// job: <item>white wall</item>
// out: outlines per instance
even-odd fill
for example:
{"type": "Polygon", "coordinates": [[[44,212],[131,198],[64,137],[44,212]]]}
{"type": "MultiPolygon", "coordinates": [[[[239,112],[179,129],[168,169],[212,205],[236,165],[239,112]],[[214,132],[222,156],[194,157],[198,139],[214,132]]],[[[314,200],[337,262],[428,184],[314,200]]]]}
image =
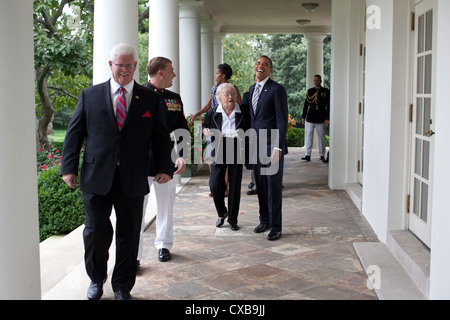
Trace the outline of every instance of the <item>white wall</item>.
{"type": "Polygon", "coordinates": [[[437,62],[436,88],[435,145],[433,197],[432,238],[431,237],[432,249],[431,254],[430,287],[430,299],[450,299],[450,278],[449,274],[450,258],[449,250],[450,246],[450,225],[449,192],[450,172],[449,168],[450,150],[450,127],[447,120],[450,119],[450,110],[448,98],[449,82],[448,72],[450,69],[450,61],[449,57],[450,47],[449,37],[450,31],[450,20],[447,15],[450,11],[450,1],[446,0],[438,0],[438,9],[437,52],[436,56],[437,62]]]}

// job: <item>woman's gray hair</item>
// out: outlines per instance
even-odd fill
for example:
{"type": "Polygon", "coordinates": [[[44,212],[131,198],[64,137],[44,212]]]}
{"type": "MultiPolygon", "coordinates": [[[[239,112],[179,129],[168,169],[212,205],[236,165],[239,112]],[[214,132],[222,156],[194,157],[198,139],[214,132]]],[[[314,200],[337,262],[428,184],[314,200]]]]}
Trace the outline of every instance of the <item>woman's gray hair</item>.
{"type": "Polygon", "coordinates": [[[227,89],[232,89],[231,91],[233,92],[235,99],[236,97],[236,91],[234,85],[230,83],[224,83],[220,85],[219,86],[216,92],[217,97],[220,97],[223,91],[225,91],[227,89]]]}
{"type": "Polygon", "coordinates": [[[119,55],[130,55],[132,54],[134,58],[134,62],[138,62],[138,55],[134,47],[130,45],[124,43],[120,43],[112,48],[110,55],[110,61],[115,62],[116,57],[119,55]]]}

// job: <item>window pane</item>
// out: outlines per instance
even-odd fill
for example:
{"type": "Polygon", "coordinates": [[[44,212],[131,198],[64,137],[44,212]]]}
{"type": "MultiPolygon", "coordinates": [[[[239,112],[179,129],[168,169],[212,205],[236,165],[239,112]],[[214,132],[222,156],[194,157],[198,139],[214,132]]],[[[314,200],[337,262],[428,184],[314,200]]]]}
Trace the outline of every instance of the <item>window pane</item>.
{"type": "Polygon", "coordinates": [[[413,213],[417,215],[418,216],[420,216],[420,196],[421,196],[420,192],[420,188],[421,182],[417,179],[415,179],[414,184],[414,204],[413,213]]]}
{"type": "Polygon", "coordinates": [[[418,59],[417,72],[417,93],[419,94],[423,94],[424,84],[424,59],[423,57],[419,57],[418,59]]]}
{"type": "Polygon", "coordinates": [[[428,51],[432,50],[433,48],[433,11],[429,11],[426,15],[426,27],[425,38],[426,36],[425,45],[425,50],[428,51]]]}
{"type": "Polygon", "coordinates": [[[421,163],[422,157],[422,140],[418,139],[416,139],[415,156],[415,173],[420,176],[421,176],[421,172],[422,162],[421,163]]]}
{"type": "Polygon", "coordinates": [[[425,98],[424,101],[424,105],[423,110],[424,108],[423,117],[423,121],[424,125],[422,135],[424,135],[426,131],[431,129],[431,99],[429,98],[425,98]]]}
{"type": "Polygon", "coordinates": [[[427,55],[425,58],[425,88],[424,93],[427,94],[431,94],[432,84],[432,55],[427,55]]]}
{"type": "Polygon", "coordinates": [[[422,176],[423,178],[429,180],[430,158],[430,142],[428,141],[423,141],[423,157],[422,176]]]}
{"type": "Polygon", "coordinates": [[[423,221],[427,222],[428,216],[428,185],[424,183],[422,183],[422,187],[421,206],[421,212],[420,217],[423,221]]]}
{"type": "Polygon", "coordinates": [[[424,52],[424,15],[423,15],[418,18],[418,53],[420,53],[424,52]]]}
{"type": "Polygon", "coordinates": [[[416,109],[416,134],[421,135],[423,135],[424,131],[423,130],[423,100],[422,98],[418,98],[417,100],[416,109]]]}

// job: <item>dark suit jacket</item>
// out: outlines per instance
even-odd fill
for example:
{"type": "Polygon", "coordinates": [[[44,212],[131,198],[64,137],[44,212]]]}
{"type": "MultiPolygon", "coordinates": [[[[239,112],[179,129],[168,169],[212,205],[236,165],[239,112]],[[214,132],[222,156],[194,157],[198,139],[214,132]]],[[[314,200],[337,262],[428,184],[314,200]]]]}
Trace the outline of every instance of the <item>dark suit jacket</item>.
{"type": "Polygon", "coordinates": [[[276,143],[278,148],[282,149],[283,154],[287,154],[287,149],[286,136],[288,124],[288,109],[287,96],[285,88],[276,82],[270,79],[269,78],[262,90],[258,103],[256,114],[253,110],[252,99],[256,84],[252,85],[249,90],[249,98],[251,122],[251,128],[255,129],[259,140],[261,138],[259,130],[263,129],[267,129],[268,142],[267,147],[267,155],[269,158],[276,143]],[[271,136],[270,129],[278,129],[280,133],[276,136],[271,136]]]}
{"type": "Polygon", "coordinates": [[[82,91],[67,131],[63,149],[63,155],[60,174],[78,174],[79,156],[84,140],[86,144],[80,177],[80,189],[85,192],[101,195],[107,194],[112,185],[117,164],[120,160],[120,173],[123,189],[126,196],[131,197],[143,196],[149,192],[149,188],[147,179],[149,166],[149,147],[151,142],[158,151],[154,159],[158,173],[165,173],[172,177],[171,145],[169,133],[166,123],[161,111],[163,107],[161,97],[156,93],[136,83],[133,90],[133,95],[123,128],[119,132],[114,113],[111,98],[110,81],[93,86],[82,91]]]}

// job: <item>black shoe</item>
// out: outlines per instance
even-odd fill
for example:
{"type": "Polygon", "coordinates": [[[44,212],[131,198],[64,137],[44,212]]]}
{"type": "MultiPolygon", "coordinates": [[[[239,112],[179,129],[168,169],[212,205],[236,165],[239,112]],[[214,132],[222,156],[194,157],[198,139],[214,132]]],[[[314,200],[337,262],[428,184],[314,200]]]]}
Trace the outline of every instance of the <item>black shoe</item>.
{"type": "Polygon", "coordinates": [[[222,227],[224,223],[226,218],[227,218],[227,214],[226,214],[223,216],[218,218],[217,222],[216,223],[216,227],[220,228],[221,227],[222,227]]]}
{"type": "Polygon", "coordinates": [[[264,224],[262,223],[258,225],[254,230],[255,233],[262,233],[267,230],[269,229],[269,225],[268,224],[264,224]]]}
{"type": "Polygon", "coordinates": [[[253,189],[248,191],[245,193],[248,195],[256,195],[257,194],[257,190],[253,189]]]}
{"type": "Polygon", "coordinates": [[[305,157],[301,158],[301,160],[308,161],[308,162],[311,161],[311,157],[307,155],[305,157]]]}
{"type": "Polygon", "coordinates": [[[273,241],[278,240],[281,236],[281,231],[270,231],[267,237],[267,238],[269,241],[273,241]]]}
{"type": "Polygon", "coordinates": [[[169,250],[165,248],[160,248],[158,254],[158,259],[160,262],[164,262],[169,261],[171,257],[170,252],[169,250]]]}
{"type": "Polygon", "coordinates": [[[256,183],[252,182],[248,185],[248,189],[254,189],[252,188],[256,185],[254,184],[256,183]]]}
{"type": "Polygon", "coordinates": [[[320,159],[322,162],[325,161],[325,157],[323,156],[321,156],[320,159]]]}
{"type": "Polygon", "coordinates": [[[234,223],[230,224],[230,227],[232,231],[238,231],[239,229],[238,225],[234,223]]]}
{"type": "Polygon", "coordinates": [[[91,282],[87,292],[87,299],[90,300],[100,300],[103,294],[103,283],[99,283],[91,282]]]}
{"type": "Polygon", "coordinates": [[[117,300],[132,300],[132,297],[130,293],[126,291],[119,291],[114,293],[116,301],[117,300]]]}

